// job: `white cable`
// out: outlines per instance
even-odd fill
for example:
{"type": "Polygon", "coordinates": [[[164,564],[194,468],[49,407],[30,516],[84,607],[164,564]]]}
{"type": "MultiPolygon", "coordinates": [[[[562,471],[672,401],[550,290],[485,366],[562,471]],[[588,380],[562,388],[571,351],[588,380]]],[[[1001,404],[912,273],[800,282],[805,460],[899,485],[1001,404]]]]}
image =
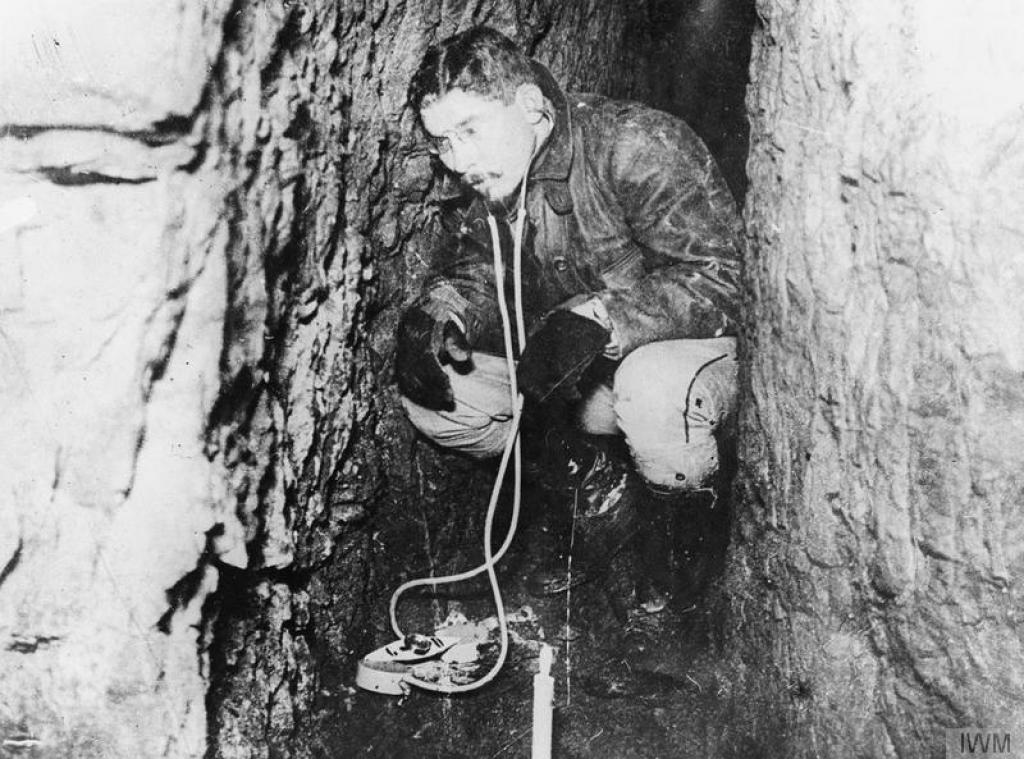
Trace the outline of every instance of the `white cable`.
{"type": "MultiPolygon", "coordinates": [[[[526,179],[523,180],[513,240],[513,285],[518,346],[520,354],[525,350],[525,340],[526,332],[523,311],[522,276],[522,251],[525,214],[525,197],[526,179]]],[[[492,236],[496,239],[496,230],[493,226],[493,216],[489,214],[489,221],[492,225],[492,236]]],[[[510,362],[510,373],[513,377],[515,373],[515,364],[510,362]]],[[[517,394],[517,389],[513,386],[513,396],[517,394]]]]}
{"type": "MultiPolygon", "coordinates": [[[[491,681],[503,666],[508,654],[508,626],[495,566],[509,549],[516,531],[521,504],[522,460],[519,427],[524,399],[518,391],[515,360],[512,342],[512,327],[504,287],[504,266],[497,223],[493,215],[488,211],[488,222],[492,239],[493,261],[499,310],[501,315],[512,406],[510,427],[486,513],[484,531],[484,564],[458,574],[412,580],[402,584],[392,594],[389,610],[392,629],[399,638],[405,638],[397,620],[398,598],[409,588],[424,586],[434,586],[462,581],[487,572],[497,613],[500,633],[499,657],[489,671],[480,678],[464,685],[440,685],[408,675],[404,678],[405,682],[425,690],[448,694],[465,692],[477,689],[491,681]],[[493,522],[510,454],[514,454],[514,475],[512,513],[505,539],[497,552],[492,552],[493,522]]],[[[513,285],[516,321],[516,336],[520,354],[525,348],[525,326],[523,314],[521,258],[527,180],[524,176],[520,191],[518,211],[513,240],[513,285]]],[[[531,149],[531,164],[535,148],[531,149]]]]}

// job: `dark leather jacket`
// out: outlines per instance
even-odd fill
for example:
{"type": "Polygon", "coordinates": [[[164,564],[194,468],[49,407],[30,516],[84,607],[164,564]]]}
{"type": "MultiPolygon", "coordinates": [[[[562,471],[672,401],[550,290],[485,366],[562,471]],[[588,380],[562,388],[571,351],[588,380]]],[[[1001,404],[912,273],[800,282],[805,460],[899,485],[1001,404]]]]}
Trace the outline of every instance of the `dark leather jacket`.
{"type": "MultiPolygon", "coordinates": [[[[735,201],[706,147],[684,122],[670,115],[636,103],[615,101],[597,95],[564,95],[546,69],[537,64],[544,93],[554,106],[554,127],[529,176],[527,188],[527,221],[523,257],[526,324],[534,325],[546,312],[587,295],[599,296],[611,320],[622,357],[648,342],[678,338],[705,338],[735,334],[740,296],[738,283],[742,228],[735,201]]],[[[480,198],[452,201],[446,217],[447,241],[436,255],[425,289],[429,298],[442,301],[467,324],[471,346],[503,354],[486,205],[480,198]]],[[[514,215],[492,207],[499,223],[509,276],[514,215]]]]}

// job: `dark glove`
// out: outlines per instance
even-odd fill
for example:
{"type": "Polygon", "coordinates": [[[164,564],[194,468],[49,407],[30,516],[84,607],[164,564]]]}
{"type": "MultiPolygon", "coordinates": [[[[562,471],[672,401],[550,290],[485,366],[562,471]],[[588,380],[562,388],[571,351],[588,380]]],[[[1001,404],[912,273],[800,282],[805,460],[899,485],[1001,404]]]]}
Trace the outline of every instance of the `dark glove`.
{"type": "Polygon", "coordinates": [[[442,368],[442,361],[448,361],[450,347],[458,346],[463,360],[469,357],[468,341],[454,322],[438,314],[432,314],[422,305],[413,305],[406,310],[400,320],[397,333],[396,378],[400,390],[409,400],[428,409],[452,411],[455,407],[451,383],[442,368]]]}
{"type": "Polygon", "coordinates": [[[576,384],[595,359],[602,354],[611,337],[611,333],[595,321],[570,311],[558,310],[549,315],[540,329],[529,339],[518,365],[517,378],[519,389],[524,395],[538,402],[543,402],[556,394],[569,399],[578,397],[576,384]]]}

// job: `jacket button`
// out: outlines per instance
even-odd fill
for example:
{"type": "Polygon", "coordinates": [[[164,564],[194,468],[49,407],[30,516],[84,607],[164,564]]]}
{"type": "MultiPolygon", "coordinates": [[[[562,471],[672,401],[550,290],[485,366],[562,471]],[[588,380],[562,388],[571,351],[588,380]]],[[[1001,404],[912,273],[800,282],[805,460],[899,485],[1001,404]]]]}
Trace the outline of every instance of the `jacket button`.
{"type": "Polygon", "coordinates": [[[556,271],[562,272],[566,271],[569,267],[567,259],[563,257],[557,257],[553,259],[553,264],[556,271]]]}

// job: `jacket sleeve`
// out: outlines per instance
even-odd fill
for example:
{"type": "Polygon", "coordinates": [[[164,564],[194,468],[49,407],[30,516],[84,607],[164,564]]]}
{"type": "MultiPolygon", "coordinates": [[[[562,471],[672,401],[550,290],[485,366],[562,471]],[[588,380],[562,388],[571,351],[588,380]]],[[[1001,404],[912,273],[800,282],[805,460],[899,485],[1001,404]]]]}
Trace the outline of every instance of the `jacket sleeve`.
{"type": "Polygon", "coordinates": [[[732,196],[710,154],[698,137],[682,121],[661,112],[646,109],[631,113],[619,122],[605,169],[610,173],[610,183],[633,239],[643,248],[645,274],[628,288],[610,289],[599,294],[613,325],[622,355],[652,341],[682,338],[707,338],[735,334],[740,301],[739,266],[743,240],[741,219],[732,196]]]}
{"type": "Polygon", "coordinates": [[[440,243],[433,255],[421,298],[434,313],[447,313],[461,323],[471,347],[500,355],[505,354],[496,293],[489,230],[483,216],[473,213],[471,209],[448,210],[442,217],[443,233],[440,243]]]}

